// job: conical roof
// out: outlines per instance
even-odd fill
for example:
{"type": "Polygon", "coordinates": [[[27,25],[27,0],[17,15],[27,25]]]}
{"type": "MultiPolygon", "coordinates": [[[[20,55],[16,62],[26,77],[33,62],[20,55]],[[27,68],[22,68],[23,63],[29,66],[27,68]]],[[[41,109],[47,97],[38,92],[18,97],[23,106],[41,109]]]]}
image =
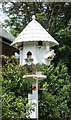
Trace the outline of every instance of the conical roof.
{"type": "Polygon", "coordinates": [[[18,36],[13,42],[11,45],[18,44],[22,42],[27,42],[31,41],[29,42],[34,41],[39,41],[40,40],[45,42],[46,41],[51,43],[51,46],[58,45],[59,44],[47,31],[36,21],[34,16],[33,15],[33,19],[25,28],[18,36]]]}

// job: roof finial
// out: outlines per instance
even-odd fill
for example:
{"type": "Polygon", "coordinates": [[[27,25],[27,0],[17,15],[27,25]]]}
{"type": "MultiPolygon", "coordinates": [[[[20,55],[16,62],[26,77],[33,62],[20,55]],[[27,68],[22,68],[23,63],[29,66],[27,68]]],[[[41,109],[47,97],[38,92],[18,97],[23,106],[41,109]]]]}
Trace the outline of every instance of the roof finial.
{"type": "Polygon", "coordinates": [[[32,19],[35,20],[35,15],[34,16],[33,14],[32,19]]]}

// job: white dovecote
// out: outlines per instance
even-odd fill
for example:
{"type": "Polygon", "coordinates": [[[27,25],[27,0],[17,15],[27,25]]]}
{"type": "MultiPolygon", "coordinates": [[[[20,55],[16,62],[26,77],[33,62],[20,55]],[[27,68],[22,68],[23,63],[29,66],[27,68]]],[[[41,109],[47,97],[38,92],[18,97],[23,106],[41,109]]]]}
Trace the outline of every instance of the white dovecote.
{"type": "MultiPolygon", "coordinates": [[[[25,28],[18,36],[13,42],[14,43],[10,44],[16,47],[20,50],[20,54],[19,56],[16,52],[15,54],[17,58],[20,57],[20,65],[22,66],[26,64],[31,65],[32,63],[35,64],[39,63],[41,66],[44,62],[44,64],[49,65],[50,65],[51,60],[53,59],[55,55],[54,50],[51,50],[51,46],[52,47],[59,44],[43,27],[35,20],[35,15],[34,17],[33,15],[32,20],[25,28]]],[[[38,120],[38,82],[41,78],[42,81],[42,79],[46,79],[48,77],[39,72],[34,73],[36,74],[29,75],[25,75],[24,74],[23,79],[28,79],[33,80],[32,85],[32,94],[28,94],[28,102],[29,104],[34,102],[35,103],[37,104],[34,106],[35,110],[31,113],[30,111],[30,117],[31,119],[35,119],[37,118],[38,120]]]]}
{"type": "Polygon", "coordinates": [[[20,52],[20,65],[22,66],[26,64],[30,65],[30,64],[34,63],[32,64],[36,64],[40,62],[41,62],[47,65],[49,65],[51,60],[53,59],[53,55],[55,55],[52,50],[51,54],[52,53],[51,57],[52,56],[50,60],[49,61],[49,56],[47,55],[51,55],[48,53],[50,52],[50,48],[54,46],[59,44],[44,28],[39,24],[41,23],[39,23],[35,20],[35,16],[33,14],[32,20],[24,29],[13,42],[11,45],[13,46],[17,46],[15,47],[19,48],[20,52]]]}

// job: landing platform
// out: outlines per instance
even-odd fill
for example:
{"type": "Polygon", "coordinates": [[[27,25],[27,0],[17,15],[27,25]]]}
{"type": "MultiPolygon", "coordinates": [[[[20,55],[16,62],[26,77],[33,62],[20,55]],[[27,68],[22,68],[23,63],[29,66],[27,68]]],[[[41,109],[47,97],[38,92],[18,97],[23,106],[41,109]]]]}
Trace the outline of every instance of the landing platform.
{"type": "Polygon", "coordinates": [[[24,75],[23,78],[26,79],[24,78],[31,79],[40,80],[48,78],[47,77],[47,76],[42,74],[41,72],[36,72],[36,74],[30,75],[24,75]]]}

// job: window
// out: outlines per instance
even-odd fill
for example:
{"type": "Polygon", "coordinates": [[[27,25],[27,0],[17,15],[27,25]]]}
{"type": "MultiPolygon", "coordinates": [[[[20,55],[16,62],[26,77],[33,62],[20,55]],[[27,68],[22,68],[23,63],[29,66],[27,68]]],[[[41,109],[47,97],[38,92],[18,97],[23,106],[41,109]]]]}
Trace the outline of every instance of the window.
{"type": "Polygon", "coordinates": [[[30,51],[27,53],[27,58],[31,58],[32,54],[30,51]]]}
{"type": "Polygon", "coordinates": [[[38,46],[42,46],[43,44],[44,43],[40,40],[39,42],[38,40],[38,46]]]}

